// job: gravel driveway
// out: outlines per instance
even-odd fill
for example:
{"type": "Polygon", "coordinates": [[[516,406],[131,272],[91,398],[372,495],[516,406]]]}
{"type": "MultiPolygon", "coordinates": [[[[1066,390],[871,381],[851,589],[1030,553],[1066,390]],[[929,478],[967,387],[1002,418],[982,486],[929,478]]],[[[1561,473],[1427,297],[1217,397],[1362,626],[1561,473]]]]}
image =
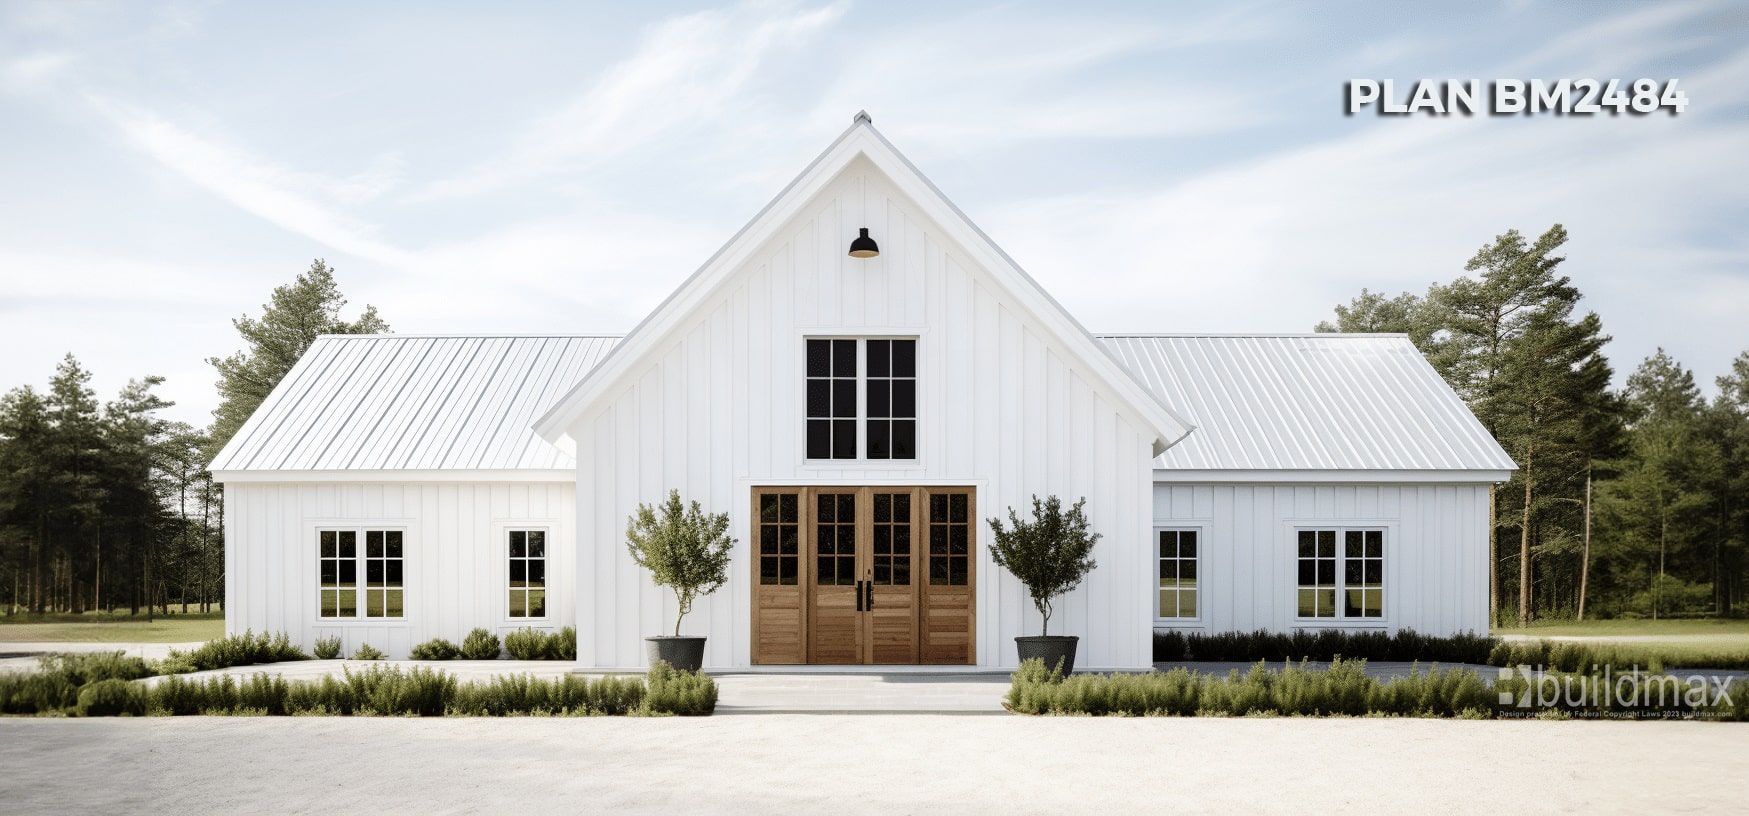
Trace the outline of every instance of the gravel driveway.
{"type": "Polygon", "coordinates": [[[1743,725],[1675,722],[1502,722],[1366,719],[1117,719],[886,715],[754,715],[688,719],[606,719],[161,718],[85,720],[0,719],[0,809],[9,812],[369,812],[373,813],[686,811],[717,812],[1092,812],[1121,807],[1157,812],[1507,812],[1735,810],[1749,797],[1748,731],[1743,725]]]}

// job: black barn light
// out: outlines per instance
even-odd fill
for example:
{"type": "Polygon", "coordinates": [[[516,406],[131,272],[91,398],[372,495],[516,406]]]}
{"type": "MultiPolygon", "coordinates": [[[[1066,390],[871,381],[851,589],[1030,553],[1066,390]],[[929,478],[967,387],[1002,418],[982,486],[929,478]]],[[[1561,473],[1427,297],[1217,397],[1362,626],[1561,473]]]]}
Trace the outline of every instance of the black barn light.
{"type": "Polygon", "coordinates": [[[878,246],[874,240],[870,237],[868,227],[860,228],[860,235],[850,244],[848,256],[858,258],[872,258],[880,255],[878,246]]]}

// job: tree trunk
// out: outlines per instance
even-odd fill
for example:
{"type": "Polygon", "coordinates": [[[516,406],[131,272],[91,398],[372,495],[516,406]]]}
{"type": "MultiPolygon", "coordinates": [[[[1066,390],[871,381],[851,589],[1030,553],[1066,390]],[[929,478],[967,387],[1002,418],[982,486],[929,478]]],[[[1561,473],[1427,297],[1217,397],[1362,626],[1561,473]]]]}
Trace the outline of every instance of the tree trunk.
{"type": "Polygon", "coordinates": [[[1532,500],[1532,478],[1531,471],[1534,453],[1534,442],[1528,442],[1524,470],[1524,504],[1521,521],[1520,572],[1518,621],[1522,627],[1530,623],[1531,585],[1530,527],[1532,500]]]}
{"type": "Polygon", "coordinates": [[[1591,535],[1592,491],[1592,468],[1588,462],[1584,506],[1582,564],[1576,620],[1583,621],[1587,594],[1591,535]]]}
{"type": "Polygon", "coordinates": [[[1653,593],[1653,619],[1658,621],[1661,605],[1661,597],[1664,584],[1666,560],[1668,521],[1668,512],[1666,508],[1661,510],[1660,535],[1660,548],[1658,574],[1653,593]]]}

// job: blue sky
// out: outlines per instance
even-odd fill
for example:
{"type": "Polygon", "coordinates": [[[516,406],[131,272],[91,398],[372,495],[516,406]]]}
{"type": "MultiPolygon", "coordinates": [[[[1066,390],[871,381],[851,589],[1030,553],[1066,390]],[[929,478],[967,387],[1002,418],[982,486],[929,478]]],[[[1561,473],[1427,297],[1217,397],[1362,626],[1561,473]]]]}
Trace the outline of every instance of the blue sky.
{"type": "Polygon", "coordinates": [[[1305,331],[1363,287],[1394,292],[1454,278],[1475,249],[1509,228],[1535,234],[1560,221],[1572,232],[1566,267],[1615,339],[1608,350],[1622,373],[1662,344],[1710,385],[1749,339],[1749,9],[1738,3],[1017,4],[983,7],[881,3],[612,4],[0,2],[0,387],[44,382],[62,353],[77,353],[106,397],[129,376],[164,374],[173,417],[203,425],[216,402],[206,358],[238,348],[230,322],[320,256],[330,261],[354,304],[375,303],[398,332],[624,332],[836,137],[859,108],[982,227],[1093,331],[1305,331]],[[1691,104],[1679,117],[1343,117],[1342,84],[1352,78],[1644,78],[1679,78],[1691,104]]]}

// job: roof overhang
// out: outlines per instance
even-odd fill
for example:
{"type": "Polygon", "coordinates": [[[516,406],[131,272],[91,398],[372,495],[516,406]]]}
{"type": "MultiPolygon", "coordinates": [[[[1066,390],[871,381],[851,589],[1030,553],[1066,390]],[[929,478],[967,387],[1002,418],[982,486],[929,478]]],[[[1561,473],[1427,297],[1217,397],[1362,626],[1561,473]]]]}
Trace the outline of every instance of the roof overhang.
{"type": "Polygon", "coordinates": [[[221,470],[211,472],[215,482],[225,483],[449,483],[468,482],[543,483],[554,482],[573,483],[577,480],[575,468],[559,469],[436,469],[414,470],[221,470]]]}
{"type": "Polygon", "coordinates": [[[846,167],[861,157],[870,161],[985,269],[1014,280],[1007,292],[1056,334],[1135,414],[1154,436],[1151,455],[1158,456],[1190,434],[1196,426],[1173,411],[1133,377],[1099,342],[874,128],[866,114],[859,114],[848,128],[795,179],[625,337],[623,341],[534,424],[534,430],[548,442],[570,450],[569,427],[622,379],[655,345],[715,292],[721,284],[846,167]]]}
{"type": "Polygon", "coordinates": [[[1263,484],[1493,484],[1509,481],[1512,470],[1442,470],[1384,469],[1320,470],[1258,469],[1223,470],[1155,468],[1152,473],[1155,483],[1192,484],[1236,483],[1263,484]]]}

